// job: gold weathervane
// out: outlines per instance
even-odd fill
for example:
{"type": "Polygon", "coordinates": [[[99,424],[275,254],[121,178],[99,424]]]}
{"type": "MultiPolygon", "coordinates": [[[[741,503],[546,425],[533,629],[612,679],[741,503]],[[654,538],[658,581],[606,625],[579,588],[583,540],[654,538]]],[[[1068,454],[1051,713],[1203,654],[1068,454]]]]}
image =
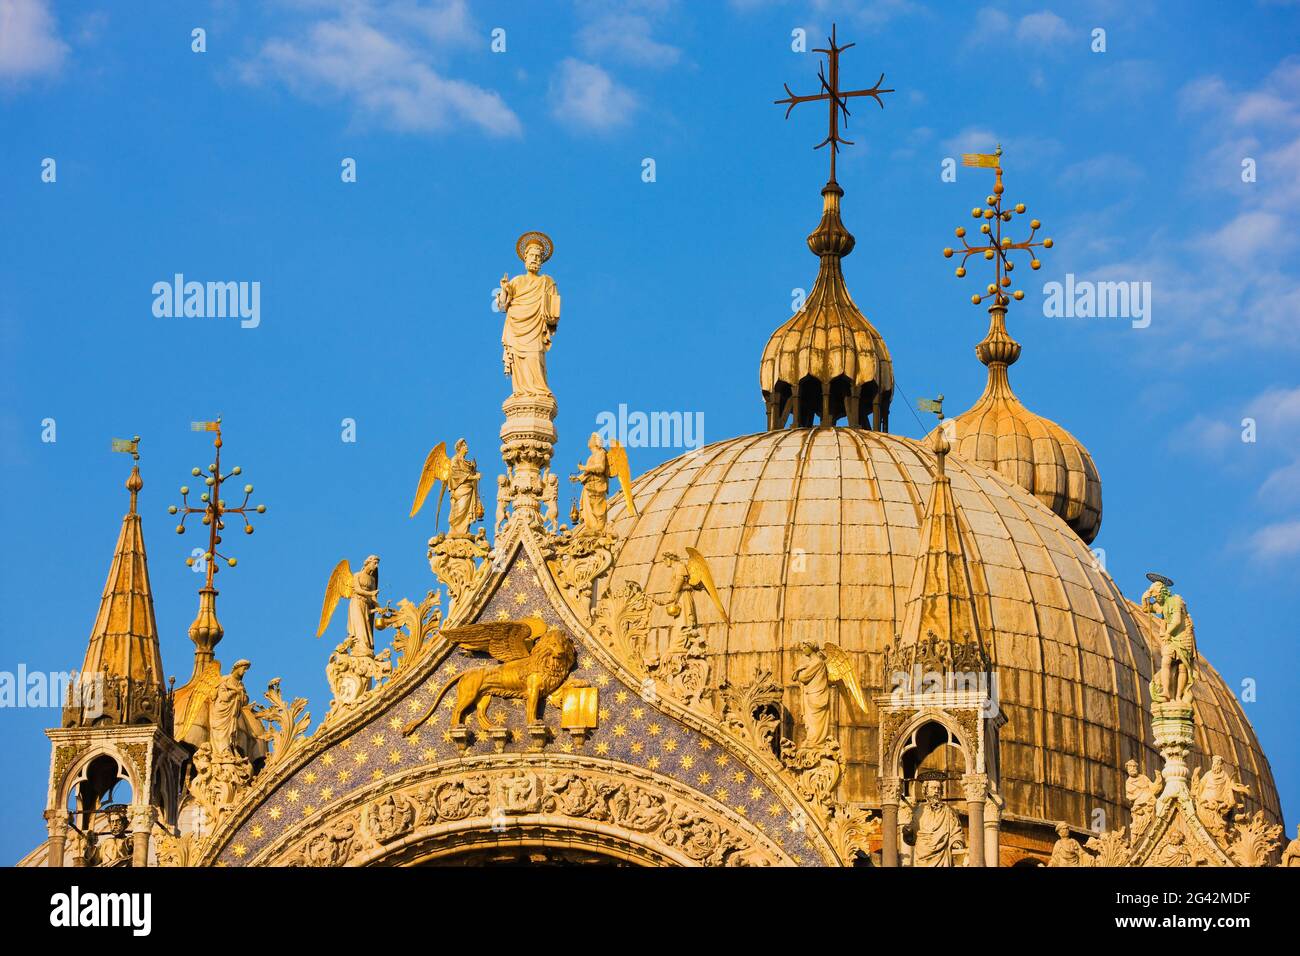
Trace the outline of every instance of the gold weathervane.
{"type": "MultiPolygon", "coordinates": [[[[181,513],[181,522],[176,528],[178,535],[185,532],[185,520],[191,515],[202,514],[201,522],[208,527],[208,547],[203,557],[206,565],[205,589],[212,590],[217,559],[223,559],[230,568],[236,567],[237,560],[220,552],[217,547],[222,543],[221,531],[225,529],[225,516],[238,515],[243,519],[245,534],[252,534],[254,530],[247,513],[253,509],[259,514],[265,513],[267,507],[260,503],[250,510],[249,501],[254,488],[250,483],[244,486],[245,499],[239,507],[230,507],[221,496],[222,485],[228,480],[241,474],[242,469],[237,465],[225,476],[220,471],[220,459],[222,443],[221,418],[214,421],[194,422],[190,427],[197,432],[214,432],[215,461],[207,467],[208,475],[202,479],[208,489],[200,495],[201,507],[191,507],[188,502],[189,487],[185,486],[179,488],[183,498],[181,506],[171,505],[168,509],[169,514],[181,513]]],[[[191,473],[195,478],[203,475],[203,470],[195,466],[191,473]]],[[[192,568],[195,558],[188,556],[185,563],[192,568]]]]}
{"type": "MultiPolygon", "coordinates": [[[[967,234],[965,227],[957,227],[955,236],[962,241],[962,249],[944,248],[943,256],[951,259],[956,251],[961,254],[961,263],[954,273],[960,279],[966,275],[965,261],[972,255],[982,253],[984,260],[995,260],[995,281],[987,286],[984,294],[972,294],[972,304],[978,305],[988,298],[993,297],[995,306],[1005,307],[1009,301],[1005,291],[1011,284],[1010,272],[1014,271],[1014,264],[1009,254],[1016,250],[1031,251],[1030,269],[1039,270],[1041,263],[1031,250],[1038,247],[1049,249],[1053,247],[1053,241],[1049,236],[1035,243],[1034,238],[1041,225],[1038,219],[1031,219],[1029,237],[1021,242],[1013,242],[1011,238],[1002,236],[1002,223],[1009,223],[1015,215],[1025,215],[1027,205],[1018,202],[1010,211],[1002,209],[1003,171],[1000,162],[1002,151],[1000,144],[993,154],[963,154],[963,166],[993,168],[995,172],[995,182],[992,194],[986,197],[986,206],[972,208],[972,218],[985,220],[980,227],[980,233],[988,239],[987,244],[970,244],[965,238],[967,234]]],[[[1017,301],[1024,299],[1024,290],[1016,289],[1010,295],[1017,301]]]]}
{"type": "Polygon", "coordinates": [[[847,105],[847,99],[854,97],[872,97],[883,110],[882,94],[896,92],[892,89],[882,89],[881,85],[884,81],[883,71],[874,88],[849,91],[841,90],[839,84],[839,55],[857,44],[851,43],[842,47],[837,45],[836,28],[833,24],[828,48],[817,48],[813,52],[826,54],[828,60],[819,66],[820,93],[803,96],[797,95],[784,83],[787,98],[774,101],[777,105],[788,104],[786,115],[787,120],[796,105],[808,102],[827,101],[829,109],[829,131],[827,137],[814,148],[818,149],[830,144],[830,183],[836,183],[836,159],[840,144],[853,145],[853,141],[842,138],[839,133],[841,112],[846,124],[850,114],[847,105]]]}

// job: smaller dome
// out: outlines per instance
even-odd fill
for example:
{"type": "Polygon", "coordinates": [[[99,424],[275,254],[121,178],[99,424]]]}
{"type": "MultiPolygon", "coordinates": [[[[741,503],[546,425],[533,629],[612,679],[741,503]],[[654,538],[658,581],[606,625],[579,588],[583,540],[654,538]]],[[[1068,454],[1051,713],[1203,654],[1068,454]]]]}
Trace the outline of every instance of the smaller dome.
{"type": "Polygon", "coordinates": [[[988,335],[976,347],[976,355],[989,368],[986,390],[972,408],[945,425],[954,454],[967,461],[995,471],[1029,491],[1066,522],[1085,543],[1093,541],[1100,530],[1102,510],[1101,481],[1093,459],[1084,445],[1058,424],[1027,409],[1014,394],[1009,383],[1008,367],[1018,359],[1022,348],[1005,330],[1005,306],[995,305],[990,308],[991,321],[988,335]]]}
{"type": "Polygon", "coordinates": [[[809,427],[816,423],[831,425],[843,417],[850,426],[887,431],[889,406],[894,386],[892,364],[884,339],[855,305],[845,285],[840,260],[854,249],[855,239],[840,220],[841,187],[832,181],[823,188],[823,216],[817,228],[807,239],[810,250],[821,259],[817,279],[802,308],[773,333],[765,347],[760,365],[760,383],[768,411],[768,428],[809,427]]]}

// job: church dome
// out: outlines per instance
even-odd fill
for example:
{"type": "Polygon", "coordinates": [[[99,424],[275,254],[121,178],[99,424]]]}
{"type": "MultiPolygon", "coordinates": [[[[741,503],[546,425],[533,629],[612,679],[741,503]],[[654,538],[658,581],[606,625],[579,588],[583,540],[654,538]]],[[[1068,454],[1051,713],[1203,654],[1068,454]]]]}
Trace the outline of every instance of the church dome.
{"type": "Polygon", "coordinates": [[[889,407],[894,387],[892,363],[884,339],[855,305],[845,284],[840,259],[853,250],[856,241],[840,220],[841,187],[832,181],[823,188],[823,216],[816,230],[808,238],[808,247],[821,260],[817,278],[801,309],[774,332],[764,348],[760,368],[760,382],[768,413],[768,427],[828,425],[845,418],[849,425],[887,431],[889,407]]]}
{"type": "MultiPolygon", "coordinates": [[[[786,707],[799,708],[792,675],[801,641],[835,642],[849,654],[869,697],[883,690],[885,649],[902,630],[918,554],[923,514],[937,470],[936,454],[920,441],[863,429],[799,427],[728,439],[665,463],[634,481],[635,517],[616,502],[609,517],[625,543],[604,586],[612,590],[632,581],[657,599],[671,586],[661,555],[695,547],[708,562],[731,621],[728,626],[706,601],[698,612],[715,680],[744,685],[761,667],[786,689],[786,707]]],[[[1007,722],[1000,733],[1000,788],[1008,820],[1087,822],[1098,807],[1113,821],[1126,821],[1122,765],[1132,756],[1148,769],[1160,765],[1148,721],[1149,683],[1158,645],[1149,617],[1126,599],[1075,533],[1037,497],[1004,476],[949,454],[946,469],[969,567],[973,602],[1007,722]]],[[[1266,759],[1239,705],[1216,671],[1204,664],[1194,693],[1198,755],[1222,754],[1257,797],[1247,804],[1280,821],[1280,805],[1266,759]]],[[[846,759],[844,799],[876,805],[879,711],[871,700],[866,718],[838,705],[839,737],[846,759]]],[[[667,639],[667,621],[652,617],[655,641],[667,639]]]]}
{"type": "Polygon", "coordinates": [[[998,473],[1031,493],[1065,521],[1086,544],[1094,540],[1100,529],[1102,510],[1101,480],[1088,449],[1060,425],[1027,409],[1012,392],[1007,368],[1018,359],[1022,347],[1005,330],[1005,305],[990,308],[991,322],[988,334],[976,347],[977,356],[988,369],[988,380],[983,394],[969,410],[944,424],[955,455],[998,473]]]}

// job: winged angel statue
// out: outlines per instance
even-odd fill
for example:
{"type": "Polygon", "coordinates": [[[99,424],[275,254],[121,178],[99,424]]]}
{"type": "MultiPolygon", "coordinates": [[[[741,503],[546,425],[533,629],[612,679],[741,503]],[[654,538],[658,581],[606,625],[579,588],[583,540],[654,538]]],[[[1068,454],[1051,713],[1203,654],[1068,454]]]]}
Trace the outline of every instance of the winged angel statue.
{"type": "Polygon", "coordinates": [[[493,698],[525,700],[525,722],[539,721],[541,703],[562,687],[576,663],[576,650],[568,634],[557,628],[549,628],[541,619],[530,617],[515,621],[485,622],[447,630],[441,635],[468,651],[487,654],[500,662],[465,670],[451,679],[439,690],[425,714],[404,727],[403,734],[408,737],[432,717],[442,700],[454,684],[458,690],[451,718],[451,725],[463,725],[469,711],[474,708],[480,728],[486,731],[501,728],[489,720],[488,709],[493,698]]]}
{"type": "Polygon", "coordinates": [[[598,433],[592,433],[588,443],[590,454],[587,460],[578,464],[578,472],[570,480],[582,484],[583,488],[578,509],[579,515],[577,534],[582,535],[603,535],[606,527],[609,481],[611,477],[618,477],[627,513],[633,516],[638,515],[631,491],[630,466],[626,448],[611,438],[609,448],[605,448],[598,433]]]}
{"type": "Polygon", "coordinates": [[[485,516],[478,489],[480,474],[477,470],[476,461],[467,457],[468,443],[462,438],[456,442],[454,455],[448,458],[445,442],[441,442],[431,450],[426,457],[418,483],[410,515],[414,517],[420,510],[435,481],[440,483],[437,507],[435,513],[435,529],[439,520],[444,495],[450,491],[449,536],[454,537],[468,537],[471,524],[485,516]]]}
{"type": "Polygon", "coordinates": [[[686,560],[671,552],[666,552],[661,556],[670,569],[671,581],[667,596],[656,603],[666,606],[667,613],[674,618],[684,614],[682,625],[686,630],[698,627],[698,618],[693,593],[702,590],[706,592],[725,623],[731,624],[707,563],[702,554],[693,547],[686,547],[686,560]]]}
{"type": "Polygon", "coordinates": [[[338,604],[344,598],[349,599],[348,622],[348,638],[356,652],[365,656],[374,656],[374,613],[377,606],[379,557],[372,555],[367,557],[360,571],[353,573],[347,560],[341,560],[333,570],[326,587],[317,636],[323,635],[338,604]]]}
{"type": "Polygon", "coordinates": [[[792,675],[801,688],[802,717],[805,729],[804,747],[816,747],[831,738],[830,711],[832,688],[838,688],[850,698],[862,713],[866,713],[867,703],[847,653],[834,643],[827,642],[819,649],[814,643],[806,641],[801,645],[803,659],[792,675]]]}

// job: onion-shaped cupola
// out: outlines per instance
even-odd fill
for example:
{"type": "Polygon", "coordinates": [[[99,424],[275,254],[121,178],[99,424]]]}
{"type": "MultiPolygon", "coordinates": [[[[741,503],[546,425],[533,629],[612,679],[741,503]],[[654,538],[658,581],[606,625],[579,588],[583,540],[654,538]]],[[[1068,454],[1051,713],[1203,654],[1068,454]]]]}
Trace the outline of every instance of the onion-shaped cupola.
{"type": "Polygon", "coordinates": [[[991,320],[987,336],[976,346],[976,355],[988,369],[987,387],[973,407],[946,425],[956,456],[995,471],[1029,491],[1066,522],[1085,543],[1090,543],[1099,532],[1103,510],[1100,475],[1087,448],[1060,425],[1027,409],[1013,393],[1007,370],[1019,357],[1022,347],[1005,330],[1006,305],[997,303],[989,309],[991,320]]]}
{"type": "Polygon", "coordinates": [[[769,429],[831,425],[846,419],[848,426],[887,431],[889,407],[894,387],[892,363],[884,340],[853,302],[844,281],[840,259],[851,252],[856,241],[840,220],[840,202],[844,190],[833,180],[822,189],[823,213],[820,223],[806,242],[820,262],[817,278],[801,309],[772,334],[764,349],[760,369],[760,382],[766,406],[769,429]]]}

